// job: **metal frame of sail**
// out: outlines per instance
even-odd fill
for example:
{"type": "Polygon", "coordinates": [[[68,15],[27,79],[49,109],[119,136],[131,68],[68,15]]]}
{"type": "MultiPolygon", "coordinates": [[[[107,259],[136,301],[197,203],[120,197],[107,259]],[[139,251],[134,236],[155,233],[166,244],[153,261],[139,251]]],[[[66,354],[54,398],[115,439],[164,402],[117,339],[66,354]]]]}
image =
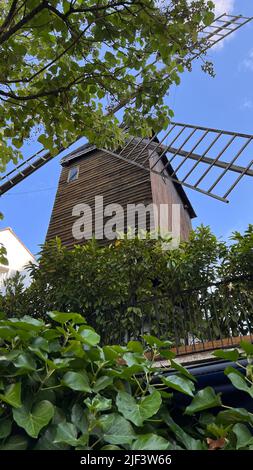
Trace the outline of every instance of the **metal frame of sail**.
{"type": "Polygon", "coordinates": [[[159,133],[154,134],[151,139],[129,137],[125,145],[118,151],[111,151],[107,149],[102,149],[103,151],[126,161],[147,171],[152,171],[172,180],[184,186],[212,197],[224,202],[228,202],[228,196],[244,176],[249,176],[253,177],[253,160],[251,160],[244,166],[236,164],[239,158],[253,141],[253,135],[187,124],[172,122],[169,128],[159,140],[159,133]],[[229,173],[235,173],[239,175],[236,180],[225,189],[225,193],[221,195],[213,191],[216,187],[224,178],[229,173]],[[223,171],[217,176],[216,175],[209,188],[205,188],[199,186],[214,167],[218,168],[223,171]],[[176,174],[182,169],[184,164],[189,161],[193,161],[193,167],[187,169],[183,176],[180,179],[176,174]],[[196,183],[190,183],[188,179],[198,166],[199,170],[196,183]],[[172,171],[172,163],[177,156],[181,158],[180,162],[172,171]],[[227,150],[232,151],[228,161],[220,159],[225,155],[227,150]],[[215,151],[215,156],[210,156],[209,152],[214,149],[215,144],[218,148],[215,151]],[[196,153],[196,149],[201,145],[206,148],[199,153],[196,153]],[[147,165],[147,161],[151,161],[151,157],[157,157],[151,166],[147,165]],[[163,165],[162,170],[157,170],[158,163],[162,161],[163,165]],[[143,161],[143,156],[144,152],[148,152],[148,156],[143,161]],[[236,140],[237,149],[233,150],[232,146],[236,140]],[[169,143],[163,144],[170,136],[172,139],[169,143]],[[209,166],[203,170],[201,163],[209,166]],[[190,150],[185,146],[190,144],[193,145],[190,150]],[[127,152],[128,147],[131,146],[131,150],[127,152]],[[171,155],[170,159],[167,154],[171,155]]]}
{"type": "Polygon", "coordinates": [[[218,17],[208,26],[203,27],[199,32],[199,38],[190,49],[190,53],[193,54],[189,59],[190,62],[194,60],[211,48],[248,23],[252,21],[253,17],[245,17],[241,15],[233,15],[223,14],[218,17]],[[213,31],[209,31],[210,28],[213,31]],[[194,49],[196,51],[194,54],[194,49]]]}

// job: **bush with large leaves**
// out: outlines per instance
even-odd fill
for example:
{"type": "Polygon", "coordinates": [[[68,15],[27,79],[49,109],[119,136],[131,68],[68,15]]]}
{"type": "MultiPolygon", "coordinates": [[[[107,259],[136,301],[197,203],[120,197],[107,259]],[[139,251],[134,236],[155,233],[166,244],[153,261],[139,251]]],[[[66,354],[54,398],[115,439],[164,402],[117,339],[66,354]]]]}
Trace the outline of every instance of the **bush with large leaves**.
{"type": "MultiPolygon", "coordinates": [[[[240,449],[253,449],[253,415],[244,409],[223,408],[222,399],[210,386],[196,393],[194,377],[181,365],[174,361],[174,355],[170,350],[170,343],[145,335],[145,345],[131,340],[127,346],[99,346],[99,336],[85,321],[80,314],[55,312],[49,313],[50,323],[27,316],[0,321],[0,450],[44,449],[83,449],[108,450],[112,449],[153,450],[179,449],[204,450],[209,448],[240,449]],[[171,411],[175,406],[174,393],[184,394],[189,397],[189,405],[174,416],[171,411]],[[168,368],[174,367],[174,374],[166,374],[166,370],[158,367],[155,360],[159,356],[168,359],[168,368]]],[[[247,365],[247,376],[230,367],[226,372],[235,387],[253,397],[252,365],[247,365]]],[[[240,363],[238,352],[219,351],[217,355],[240,363]]],[[[242,343],[245,352],[250,358],[253,354],[253,345],[242,343]]]]}
{"type": "Polygon", "coordinates": [[[131,338],[137,339],[147,330],[152,334],[162,338],[174,340],[176,330],[178,338],[183,338],[187,345],[189,331],[195,338],[209,338],[211,329],[213,338],[219,339],[220,332],[226,337],[240,334],[245,335],[253,331],[252,313],[253,283],[248,278],[252,277],[253,225],[243,234],[237,234],[233,244],[229,245],[222,242],[213,235],[208,227],[201,226],[192,232],[188,241],[182,243],[178,249],[164,250],[164,241],[151,239],[124,239],[102,248],[92,241],[82,246],[77,246],[70,250],[63,246],[58,238],[44,245],[39,257],[39,263],[31,267],[31,285],[25,289],[21,276],[17,275],[6,282],[4,295],[0,296],[0,310],[9,317],[22,316],[24,312],[36,318],[45,318],[47,312],[53,310],[77,312],[85,316],[89,324],[97,330],[104,344],[126,342],[131,338]],[[217,289],[210,289],[210,285],[218,281],[224,281],[217,289]],[[210,322],[206,322],[206,311],[210,312],[210,322]],[[235,282],[231,282],[231,278],[240,278],[235,282]]]}

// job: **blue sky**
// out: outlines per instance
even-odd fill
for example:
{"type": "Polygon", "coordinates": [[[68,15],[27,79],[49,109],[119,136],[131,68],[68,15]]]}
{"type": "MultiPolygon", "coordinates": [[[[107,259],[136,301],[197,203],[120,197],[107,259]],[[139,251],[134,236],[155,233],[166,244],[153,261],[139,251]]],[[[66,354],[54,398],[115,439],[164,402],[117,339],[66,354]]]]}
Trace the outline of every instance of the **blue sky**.
{"type": "MultiPolygon", "coordinates": [[[[199,64],[195,62],[192,73],[184,73],[179,87],[173,88],[168,98],[168,102],[175,112],[175,121],[253,134],[253,22],[231,35],[231,39],[226,41],[222,47],[209,52],[208,56],[215,64],[216,75],[215,80],[201,72],[199,64]]],[[[39,246],[44,241],[52,209],[60,173],[60,156],[56,158],[10,191],[1,197],[1,210],[5,216],[0,227],[10,226],[35,255],[39,250],[39,246]]],[[[210,225],[213,232],[218,236],[227,239],[234,230],[244,231],[249,223],[253,223],[253,179],[246,177],[230,196],[230,203],[226,204],[190,190],[187,193],[198,216],[194,222],[194,226],[201,224],[210,225]]],[[[218,10],[248,16],[253,16],[253,5],[251,0],[216,0],[218,10]]],[[[35,149],[32,143],[25,149],[25,156],[32,154],[35,149]]]]}

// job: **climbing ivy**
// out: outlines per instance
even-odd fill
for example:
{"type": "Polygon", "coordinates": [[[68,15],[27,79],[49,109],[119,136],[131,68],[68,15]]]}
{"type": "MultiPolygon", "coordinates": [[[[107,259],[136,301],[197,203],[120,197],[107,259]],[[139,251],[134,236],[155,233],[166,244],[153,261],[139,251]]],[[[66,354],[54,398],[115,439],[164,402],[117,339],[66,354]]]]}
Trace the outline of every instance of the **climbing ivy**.
{"type": "MultiPolygon", "coordinates": [[[[65,450],[69,449],[90,450],[111,450],[115,449],[148,450],[186,449],[191,450],[224,449],[253,449],[253,414],[246,409],[224,406],[222,396],[209,387],[199,390],[196,380],[182,365],[176,362],[168,341],[161,341],[152,336],[146,336],[144,344],[131,340],[126,346],[99,346],[100,337],[86,322],[82,315],[75,313],[63,313],[55,311],[48,314],[48,322],[27,316],[0,321],[0,450],[65,450]],[[178,406],[178,396],[185,396],[189,404],[178,406]],[[167,366],[160,367],[157,359],[167,360],[167,366]]],[[[250,361],[245,370],[238,351],[218,351],[215,356],[236,362],[237,368],[229,366],[224,372],[234,386],[253,399],[252,365],[253,347],[250,343],[241,342],[241,348],[250,361]]]]}

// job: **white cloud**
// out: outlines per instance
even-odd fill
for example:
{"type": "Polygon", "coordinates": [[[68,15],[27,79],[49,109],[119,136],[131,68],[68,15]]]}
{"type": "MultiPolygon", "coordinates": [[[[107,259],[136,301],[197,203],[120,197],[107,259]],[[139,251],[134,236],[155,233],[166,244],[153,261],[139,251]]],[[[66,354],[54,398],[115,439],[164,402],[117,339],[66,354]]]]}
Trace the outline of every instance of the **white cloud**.
{"type": "Polygon", "coordinates": [[[252,71],[253,71],[253,50],[252,48],[248,55],[248,57],[246,57],[243,61],[243,66],[248,69],[252,71]]]}
{"type": "Polygon", "coordinates": [[[233,12],[235,0],[212,0],[215,5],[215,12],[216,16],[218,16],[224,13],[230,14],[233,12]]]}
{"type": "MultiPolygon", "coordinates": [[[[232,14],[233,12],[235,0],[212,0],[215,5],[215,16],[216,18],[224,14],[232,14]]],[[[213,46],[213,50],[219,50],[223,48],[225,42],[229,41],[233,36],[233,34],[228,36],[224,39],[213,46]]],[[[214,39],[219,39],[219,36],[214,36],[213,40],[214,39]]],[[[216,23],[217,25],[220,23],[216,23]]]]}
{"type": "Polygon", "coordinates": [[[253,107],[253,101],[251,99],[245,98],[241,106],[242,109],[252,109],[253,107]]]}
{"type": "MultiPolygon", "coordinates": [[[[215,15],[218,16],[223,14],[224,13],[230,14],[233,12],[235,0],[212,0],[212,1],[215,5],[215,15]]],[[[156,0],[157,5],[162,6],[166,6],[170,3],[169,0],[156,0]]],[[[193,0],[188,0],[190,4],[190,2],[193,0]]]]}

